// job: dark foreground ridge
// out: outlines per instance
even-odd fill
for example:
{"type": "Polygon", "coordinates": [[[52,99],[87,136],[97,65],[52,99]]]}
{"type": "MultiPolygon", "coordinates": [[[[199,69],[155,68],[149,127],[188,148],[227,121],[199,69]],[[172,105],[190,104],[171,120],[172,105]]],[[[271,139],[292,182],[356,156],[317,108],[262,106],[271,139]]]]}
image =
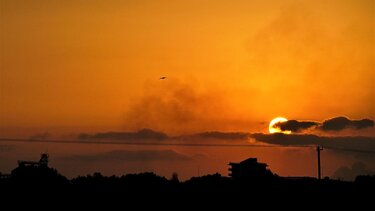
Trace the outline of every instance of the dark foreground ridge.
{"type": "Polygon", "coordinates": [[[169,179],[157,175],[151,172],[136,174],[129,174],[121,176],[104,176],[99,173],[79,177],[69,180],[52,168],[48,167],[48,155],[44,154],[39,162],[25,161],[19,161],[19,166],[8,175],[1,174],[0,187],[2,199],[35,199],[81,203],[104,203],[109,201],[121,203],[133,203],[137,201],[155,201],[169,203],[169,201],[185,203],[215,203],[217,207],[222,203],[228,204],[233,203],[260,203],[260,201],[277,201],[281,203],[312,202],[319,200],[325,203],[336,203],[360,201],[361,205],[368,202],[368,198],[373,197],[375,193],[375,176],[358,176],[354,182],[346,182],[327,178],[320,180],[309,177],[280,177],[272,173],[264,163],[258,163],[257,158],[250,158],[239,163],[230,163],[230,177],[223,176],[218,173],[199,177],[193,177],[185,182],[180,182],[176,173],[169,179]]]}

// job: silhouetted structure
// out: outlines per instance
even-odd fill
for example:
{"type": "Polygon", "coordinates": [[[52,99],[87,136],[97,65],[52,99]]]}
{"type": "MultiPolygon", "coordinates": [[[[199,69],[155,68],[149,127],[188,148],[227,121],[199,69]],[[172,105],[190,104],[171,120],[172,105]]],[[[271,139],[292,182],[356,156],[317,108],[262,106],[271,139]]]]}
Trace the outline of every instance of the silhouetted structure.
{"type": "Polygon", "coordinates": [[[35,185],[41,187],[42,185],[61,184],[68,182],[66,178],[58,173],[57,170],[48,167],[48,162],[49,154],[42,153],[39,161],[30,161],[18,160],[18,167],[11,171],[10,179],[15,182],[21,184],[35,185]]]}
{"type": "Polygon", "coordinates": [[[229,163],[230,166],[229,171],[230,171],[229,176],[230,176],[235,179],[258,178],[268,178],[273,177],[273,176],[272,172],[268,169],[267,168],[267,164],[263,163],[258,163],[257,158],[249,158],[239,163],[229,163]]]}
{"type": "Polygon", "coordinates": [[[288,203],[293,201],[307,203],[314,201],[320,201],[337,206],[343,201],[355,202],[356,207],[361,210],[366,208],[357,207],[361,205],[367,208],[372,205],[372,200],[367,201],[370,205],[366,207],[365,197],[373,196],[375,192],[375,176],[366,175],[358,176],[355,182],[348,182],[336,180],[307,177],[279,177],[272,174],[265,163],[258,163],[257,158],[250,158],[238,163],[230,163],[232,178],[226,177],[217,173],[198,177],[193,177],[185,181],[179,181],[177,173],[173,175],[171,180],[151,172],[114,176],[104,176],[99,171],[92,175],[82,176],[69,180],[60,174],[54,169],[47,166],[49,156],[43,155],[39,162],[27,161],[20,161],[19,166],[12,171],[10,176],[2,177],[0,173],[0,196],[3,207],[8,201],[11,205],[22,204],[28,200],[27,206],[38,205],[46,206],[44,202],[51,202],[58,206],[69,204],[69,208],[77,204],[88,206],[106,205],[105,206],[115,205],[116,209],[127,209],[132,202],[138,208],[142,205],[162,205],[164,209],[166,205],[172,205],[175,210],[175,202],[186,205],[198,205],[207,204],[211,208],[216,205],[222,208],[224,204],[232,207],[238,205],[240,210],[245,206],[253,205],[258,203],[262,206],[276,204],[278,209],[283,205],[298,205],[300,210],[300,203],[288,203]],[[356,198],[360,199],[357,204],[356,198]]]}
{"type": "Polygon", "coordinates": [[[19,167],[24,167],[28,166],[37,167],[48,167],[48,161],[49,155],[44,153],[40,155],[42,156],[41,157],[39,161],[27,161],[19,160],[18,163],[19,167]]]}

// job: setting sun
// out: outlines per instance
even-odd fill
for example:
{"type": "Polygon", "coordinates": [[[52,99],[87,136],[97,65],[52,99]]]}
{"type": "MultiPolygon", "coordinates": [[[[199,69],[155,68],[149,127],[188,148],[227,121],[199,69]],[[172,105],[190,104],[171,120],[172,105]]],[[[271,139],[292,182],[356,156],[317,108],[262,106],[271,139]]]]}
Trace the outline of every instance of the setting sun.
{"type": "Polygon", "coordinates": [[[278,117],[276,118],[275,118],[270,122],[269,127],[269,133],[280,133],[289,134],[292,132],[290,131],[283,131],[279,128],[274,126],[276,125],[276,124],[280,122],[284,122],[289,121],[286,118],[282,117],[278,117]]]}

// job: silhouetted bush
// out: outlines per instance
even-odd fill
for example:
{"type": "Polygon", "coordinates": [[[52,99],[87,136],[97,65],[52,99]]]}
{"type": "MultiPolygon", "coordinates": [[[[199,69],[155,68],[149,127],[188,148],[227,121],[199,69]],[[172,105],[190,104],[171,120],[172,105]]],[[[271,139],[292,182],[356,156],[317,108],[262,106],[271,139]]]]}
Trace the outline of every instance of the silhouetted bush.
{"type": "Polygon", "coordinates": [[[50,167],[38,166],[20,166],[11,171],[10,180],[14,183],[22,184],[35,185],[45,185],[64,184],[68,183],[68,182],[67,178],[58,173],[56,169],[48,168],[50,167]]]}

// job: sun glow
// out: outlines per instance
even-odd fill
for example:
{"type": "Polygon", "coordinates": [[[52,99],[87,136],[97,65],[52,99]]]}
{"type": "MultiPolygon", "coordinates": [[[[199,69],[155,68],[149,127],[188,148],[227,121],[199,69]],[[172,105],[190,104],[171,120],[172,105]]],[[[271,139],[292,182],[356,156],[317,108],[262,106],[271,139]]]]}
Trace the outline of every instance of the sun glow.
{"type": "Polygon", "coordinates": [[[280,122],[284,122],[289,121],[286,118],[282,117],[278,117],[276,118],[275,118],[270,122],[269,127],[269,133],[280,133],[289,134],[292,132],[290,131],[283,131],[279,128],[274,126],[276,125],[276,124],[280,122]]]}

